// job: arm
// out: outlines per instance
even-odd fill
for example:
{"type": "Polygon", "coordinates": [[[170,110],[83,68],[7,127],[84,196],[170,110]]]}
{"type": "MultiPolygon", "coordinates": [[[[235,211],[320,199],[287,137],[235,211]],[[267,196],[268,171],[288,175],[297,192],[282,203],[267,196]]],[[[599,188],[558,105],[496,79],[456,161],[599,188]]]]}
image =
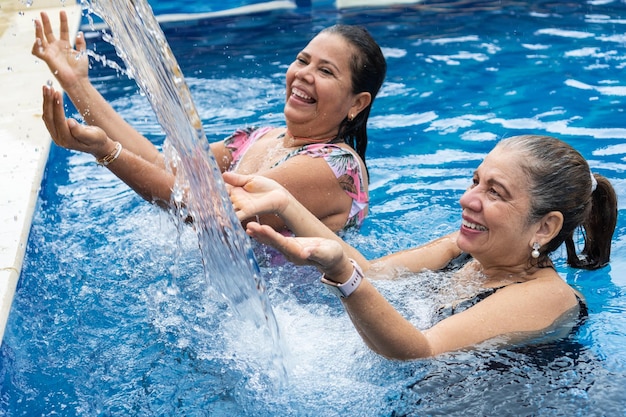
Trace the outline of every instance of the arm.
{"type": "MultiPolygon", "coordinates": [[[[287,190],[275,181],[269,180],[260,176],[248,176],[228,172],[223,174],[225,182],[230,185],[229,193],[239,220],[249,219],[257,215],[270,213],[279,216],[295,235],[301,237],[320,237],[336,241],[341,244],[348,256],[358,262],[364,270],[370,269],[370,263],[354,248],[349,245],[328,228],[287,190]]],[[[416,272],[425,269],[437,270],[442,268],[453,258],[461,252],[456,245],[456,232],[419,247],[400,252],[372,261],[378,271],[384,272],[387,268],[402,266],[416,272]]]]}
{"type": "Polygon", "coordinates": [[[261,214],[274,214],[279,216],[293,233],[302,237],[321,237],[335,242],[341,246],[348,256],[358,262],[364,270],[369,269],[369,263],[362,254],[344,241],[325,225],[314,215],[310,212],[288,191],[274,180],[261,176],[241,175],[226,171],[223,175],[224,180],[229,186],[229,194],[239,220],[249,219],[261,214]]]}
{"type": "Polygon", "coordinates": [[[81,32],[76,39],[76,49],[72,48],[69,39],[69,27],[66,12],[60,11],[60,38],[56,38],[48,16],[45,12],[41,12],[41,21],[35,21],[35,42],[32,48],[32,54],[46,62],[49,68],[81,114],[87,124],[100,127],[113,140],[121,143],[125,149],[150,162],[163,167],[164,163],[163,157],[155,146],[131,126],[116,112],[91,83],[88,77],[89,58],[86,52],[86,42],[81,32]]]}
{"type": "MultiPolygon", "coordinates": [[[[366,278],[364,279],[354,293],[342,301],[355,327],[367,345],[376,352],[391,358],[405,359],[431,355],[431,349],[425,336],[393,308],[366,278]]],[[[346,282],[352,274],[353,268],[343,244],[333,239],[315,238],[294,238],[281,235],[268,226],[252,222],[247,225],[247,234],[265,244],[271,245],[279,250],[292,262],[299,265],[306,264],[315,266],[331,280],[340,283],[346,282]]]]}
{"type": "MultiPolygon", "coordinates": [[[[113,153],[116,147],[115,141],[108,137],[104,131],[98,127],[81,125],[72,119],[66,119],[62,99],[62,93],[56,92],[51,88],[43,86],[43,120],[53,140],[57,145],[70,149],[89,153],[98,159],[113,153]]],[[[151,202],[155,202],[165,208],[169,207],[170,195],[173,188],[175,177],[164,169],[145,160],[126,149],[122,149],[118,157],[107,166],[111,171],[146,200],[151,202]]]]}
{"type": "MultiPolygon", "coordinates": [[[[431,328],[423,331],[416,328],[397,311],[376,289],[367,279],[363,279],[359,287],[347,298],[342,298],[342,302],[354,325],[366,344],[374,351],[389,358],[406,360],[434,356],[442,353],[467,348],[500,337],[499,342],[517,342],[534,337],[560,322],[578,305],[572,289],[552,271],[547,271],[541,276],[527,282],[507,286],[465,311],[443,320],[431,328]]],[[[249,223],[247,233],[263,243],[272,245],[285,254],[289,260],[297,264],[308,264],[316,266],[328,279],[340,283],[346,282],[352,274],[353,267],[341,245],[328,239],[285,237],[267,226],[249,223]]]]}
{"type": "Polygon", "coordinates": [[[459,232],[454,232],[418,247],[390,254],[373,261],[376,265],[376,269],[382,272],[394,267],[402,267],[414,272],[418,272],[426,269],[435,271],[443,268],[453,259],[462,253],[456,244],[456,238],[459,232]]]}

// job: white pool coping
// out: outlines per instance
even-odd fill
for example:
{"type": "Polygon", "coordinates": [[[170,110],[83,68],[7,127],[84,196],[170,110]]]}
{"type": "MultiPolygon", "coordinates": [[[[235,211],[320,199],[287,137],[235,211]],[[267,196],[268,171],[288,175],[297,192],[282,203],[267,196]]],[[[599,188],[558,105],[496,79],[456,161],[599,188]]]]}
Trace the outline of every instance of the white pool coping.
{"type": "Polygon", "coordinates": [[[0,338],[1,342],[20,274],[33,216],[51,143],[51,139],[41,119],[41,87],[49,80],[53,78],[44,62],[31,55],[31,50],[34,40],[34,20],[43,9],[48,13],[57,32],[59,11],[64,9],[69,16],[71,33],[77,33],[81,18],[81,6],[70,1],[52,0],[34,0],[29,7],[30,1],[14,0],[0,0],[0,85],[3,90],[0,95],[0,287],[0,338]]]}

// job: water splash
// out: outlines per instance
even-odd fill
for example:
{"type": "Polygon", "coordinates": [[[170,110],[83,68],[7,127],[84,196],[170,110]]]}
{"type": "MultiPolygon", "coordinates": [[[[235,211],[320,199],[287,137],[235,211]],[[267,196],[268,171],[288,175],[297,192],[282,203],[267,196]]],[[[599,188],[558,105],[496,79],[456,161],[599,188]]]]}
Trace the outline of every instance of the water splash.
{"type": "Polygon", "coordinates": [[[190,214],[194,219],[194,227],[197,233],[207,280],[225,299],[241,318],[250,321],[267,336],[272,348],[258,350],[269,352],[272,369],[267,369],[268,375],[280,384],[285,382],[286,375],[277,322],[265,291],[265,284],[262,278],[249,240],[236,217],[222,179],[220,171],[212,154],[199,117],[180,68],[150,7],[144,0],[95,0],[83,5],[88,11],[101,17],[111,29],[112,35],[110,39],[126,66],[126,74],[135,80],[151,104],[167,136],[167,142],[174,148],[177,170],[177,187],[187,188],[185,213],[177,213],[183,215],[190,214]]]}

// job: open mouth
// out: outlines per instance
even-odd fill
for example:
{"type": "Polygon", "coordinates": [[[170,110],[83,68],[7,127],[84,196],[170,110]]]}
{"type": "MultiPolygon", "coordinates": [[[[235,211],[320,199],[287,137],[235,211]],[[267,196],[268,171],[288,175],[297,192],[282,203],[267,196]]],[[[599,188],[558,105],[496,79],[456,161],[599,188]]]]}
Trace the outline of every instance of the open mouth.
{"type": "Polygon", "coordinates": [[[312,104],[316,102],[316,100],[302,91],[298,89],[294,88],[291,95],[299,100],[307,103],[312,104]]]}
{"type": "Polygon", "coordinates": [[[462,220],[462,224],[463,226],[473,230],[482,231],[486,231],[489,229],[479,224],[468,222],[470,221],[462,220]]]}

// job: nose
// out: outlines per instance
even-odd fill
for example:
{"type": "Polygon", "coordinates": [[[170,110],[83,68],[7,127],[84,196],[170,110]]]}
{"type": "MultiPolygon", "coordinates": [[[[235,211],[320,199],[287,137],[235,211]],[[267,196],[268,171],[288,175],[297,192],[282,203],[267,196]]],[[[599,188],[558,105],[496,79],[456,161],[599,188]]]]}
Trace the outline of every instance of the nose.
{"type": "Polygon", "coordinates": [[[298,79],[303,80],[309,83],[313,83],[313,77],[311,67],[310,65],[307,65],[300,68],[296,71],[295,76],[298,79]]]}
{"type": "Polygon", "coordinates": [[[463,209],[468,209],[474,212],[478,212],[482,210],[482,205],[481,194],[478,186],[468,188],[458,201],[463,209]]]}

